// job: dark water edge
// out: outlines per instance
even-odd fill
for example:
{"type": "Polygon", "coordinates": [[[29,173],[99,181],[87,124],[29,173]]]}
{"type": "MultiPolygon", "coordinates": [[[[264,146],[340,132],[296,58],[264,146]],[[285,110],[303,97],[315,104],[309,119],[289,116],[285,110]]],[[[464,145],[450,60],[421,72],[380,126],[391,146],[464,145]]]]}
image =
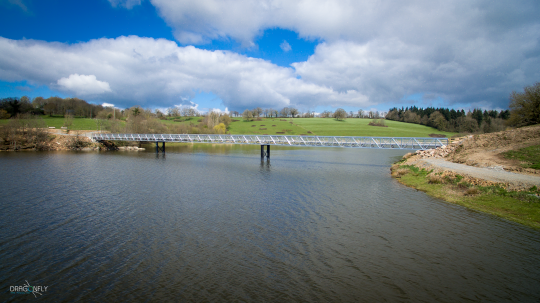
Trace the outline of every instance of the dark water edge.
{"type": "Polygon", "coordinates": [[[150,146],[146,152],[66,152],[0,153],[0,187],[2,194],[0,205],[0,300],[5,301],[24,301],[35,298],[32,294],[10,294],[9,286],[26,284],[49,286],[38,300],[53,301],[185,301],[208,302],[245,301],[330,301],[334,302],[411,301],[429,302],[494,301],[535,302],[540,300],[540,232],[529,228],[441,201],[399,184],[389,174],[389,166],[407,151],[365,150],[330,148],[309,149],[273,148],[271,162],[261,161],[259,146],[199,145],[167,146],[167,154],[155,154],[150,146]]]}

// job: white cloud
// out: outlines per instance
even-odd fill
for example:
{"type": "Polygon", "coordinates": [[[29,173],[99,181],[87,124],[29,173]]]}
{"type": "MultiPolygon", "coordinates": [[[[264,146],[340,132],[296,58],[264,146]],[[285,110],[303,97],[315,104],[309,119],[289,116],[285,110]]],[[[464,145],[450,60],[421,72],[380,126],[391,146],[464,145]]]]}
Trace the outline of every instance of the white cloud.
{"type": "Polygon", "coordinates": [[[207,109],[209,110],[205,112],[209,112],[213,111],[218,113],[229,114],[229,112],[228,108],[225,108],[225,110],[222,110],[218,108],[209,108],[211,109],[207,109]]]}
{"type": "MultiPolygon", "coordinates": [[[[505,107],[510,92],[540,80],[540,43],[540,2],[533,0],[495,2],[487,0],[397,0],[383,1],[317,0],[150,0],[167,23],[173,28],[176,39],[185,44],[201,44],[220,38],[237,40],[245,46],[252,46],[254,38],[267,28],[291,29],[304,38],[321,38],[324,42],[307,62],[298,62],[295,66],[304,81],[294,92],[315,88],[323,90],[328,89],[334,93],[329,100],[337,100],[335,92],[352,92],[360,95],[353,103],[364,102],[368,97],[372,104],[385,101],[396,101],[410,94],[427,93],[452,102],[490,102],[505,107]]],[[[244,78],[236,83],[247,96],[257,96],[257,89],[263,89],[261,102],[267,104],[269,100],[279,100],[280,104],[286,104],[294,94],[277,89],[266,94],[265,87],[244,78]]],[[[131,0],[109,0],[113,3],[127,3],[131,0]]],[[[285,52],[288,48],[285,40],[281,47],[285,52]]],[[[337,103],[342,104],[343,94],[337,103]]],[[[287,74],[295,71],[279,71],[287,74]]],[[[230,99],[234,95],[227,90],[230,99]]]]}
{"type": "MultiPolygon", "coordinates": [[[[315,84],[297,78],[294,69],[277,66],[267,61],[247,57],[230,52],[201,50],[191,46],[180,47],[174,42],[162,39],[142,38],[131,36],[114,39],[102,39],[71,45],[30,40],[17,41],[0,38],[0,78],[9,81],[17,81],[23,79],[41,84],[57,83],[58,87],[71,91],[76,95],[84,97],[99,94],[100,99],[121,107],[128,107],[136,104],[141,106],[166,107],[178,104],[179,96],[191,96],[197,91],[213,93],[220,98],[226,107],[240,110],[257,106],[278,108],[291,105],[302,107],[314,107],[320,105],[341,106],[345,104],[353,106],[366,106],[370,98],[352,88],[342,91],[337,91],[326,85],[315,84]]],[[[181,104],[187,104],[185,98],[181,104]]]]}
{"type": "Polygon", "coordinates": [[[86,75],[72,74],[67,78],[64,77],[56,81],[58,85],[62,90],[67,90],[82,96],[88,95],[92,95],[101,94],[107,92],[111,92],[110,88],[109,83],[102,81],[97,80],[95,75],[86,75]]]}
{"type": "MultiPolygon", "coordinates": [[[[337,91],[353,90],[369,96],[371,104],[398,101],[406,96],[423,93],[425,102],[442,99],[450,103],[486,102],[488,108],[499,106],[505,108],[508,104],[508,97],[511,91],[518,90],[537,81],[540,77],[540,71],[535,67],[540,66],[540,53],[533,50],[540,48],[533,43],[513,43],[516,37],[500,36],[500,43],[495,43],[478,39],[463,45],[450,45],[445,49],[438,46],[428,47],[408,44],[396,38],[386,39],[377,39],[364,43],[337,41],[333,43],[323,43],[317,46],[315,54],[306,61],[292,64],[298,74],[307,82],[331,87],[337,91]]],[[[533,41],[538,34],[531,31],[527,38],[533,41]]]]}
{"type": "Polygon", "coordinates": [[[197,104],[191,101],[189,101],[190,103],[189,107],[197,111],[198,111],[198,108],[199,104],[197,104]]]}
{"type": "Polygon", "coordinates": [[[104,102],[103,104],[102,102],[102,106],[105,107],[114,107],[114,104],[104,102]]]}
{"type": "MultiPolygon", "coordinates": [[[[180,47],[172,41],[134,37],[120,37],[116,39],[100,39],[72,45],[28,40],[16,41],[0,38],[0,79],[11,81],[27,80],[40,85],[54,83],[84,97],[92,93],[124,107],[134,105],[171,106],[179,103],[179,96],[193,97],[195,91],[210,92],[218,96],[229,109],[240,110],[257,106],[278,108],[291,105],[311,109],[319,105],[370,108],[386,102],[390,103],[415,94],[424,94],[426,102],[441,100],[458,104],[488,104],[492,107],[507,108],[509,93],[540,80],[540,1],[524,0],[518,3],[481,0],[408,0],[404,1],[294,0],[150,0],[159,13],[174,30],[175,37],[182,43],[204,43],[217,38],[235,39],[246,46],[253,45],[253,38],[269,27],[295,30],[302,37],[324,39],[307,61],[294,63],[292,68],[279,67],[267,61],[247,57],[230,52],[201,50],[192,46],[180,47]],[[95,75],[92,85],[76,85],[67,75],[95,75]],[[100,82],[109,85],[108,90],[100,82]]],[[[139,4],[139,0],[110,0],[113,5],[129,7],[139,4]]]]}
{"type": "Polygon", "coordinates": [[[304,37],[318,37],[330,42],[340,40],[349,40],[361,43],[376,38],[388,38],[393,37],[412,43],[452,43],[454,39],[467,40],[483,36],[494,40],[501,31],[518,27],[532,22],[538,24],[539,5],[537,0],[524,0],[517,4],[509,1],[494,3],[488,0],[425,0],[407,1],[397,0],[383,1],[317,0],[197,0],[150,0],[163,18],[174,28],[177,39],[183,43],[192,43],[186,37],[197,36],[198,43],[221,37],[231,37],[246,44],[263,30],[269,28],[284,28],[294,30],[304,37]]]}
{"type": "Polygon", "coordinates": [[[285,52],[287,52],[291,50],[292,49],[289,43],[285,40],[280,44],[280,48],[285,52]]]}

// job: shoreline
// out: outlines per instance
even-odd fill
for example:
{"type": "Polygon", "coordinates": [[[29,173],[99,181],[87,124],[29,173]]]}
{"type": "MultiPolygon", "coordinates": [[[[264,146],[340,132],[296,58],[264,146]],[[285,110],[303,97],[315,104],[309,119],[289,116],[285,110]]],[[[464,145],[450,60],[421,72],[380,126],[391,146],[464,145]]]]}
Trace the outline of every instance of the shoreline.
{"type": "Polygon", "coordinates": [[[528,169],[522,169],[516,161],[510,162],[500,156],[500,152],[538,144],[540,126],[533,127],[490,134],[471,136],[437,149],[420,151],[404,155],[402,159],[393,164],[390,170],[392,177],[404,185],[424,192],[433,197],[477,211],[489,214],[533,228],[540,229],[540,170],[528,169]],[[497,142],[494,138],[511,136],[524,139],[510,140],[508,144],[497,142]]]}

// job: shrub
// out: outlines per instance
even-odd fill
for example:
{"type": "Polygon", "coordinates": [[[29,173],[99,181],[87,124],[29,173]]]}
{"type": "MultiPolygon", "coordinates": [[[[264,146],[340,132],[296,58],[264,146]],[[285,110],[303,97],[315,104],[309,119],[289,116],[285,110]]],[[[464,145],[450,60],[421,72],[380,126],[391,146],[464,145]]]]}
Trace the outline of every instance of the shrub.
{"type": "Polygon", "coordinates": [[[219,134],[221,134],[225,133],[226,129],[226,127],[224,123],[219,123],[219,124],[213,127],[214,131],[215,131],[219,134]]]}
{"type": "Polygon", "coordinates": [[[433,184],[442,184],[444,180],[440,175],[436,175],[432,174],[428,176],[428,183],[433,184]]]}
{"type": "Polygon", "coordinates": [[[387,127],[385,123],[384,119],[375,119],[368,123],[370,124],[367,125],[374,126],[387,127]]]}
{"type": "Polygon", "coordinates": [[[71,136],[68,141],[67,140],[66,146],[71,149],[79,149],[90,146],[92,144],[84,139],[78,135],[75,136],[71,136]]]}
{"type": "Polygon", "coordinates": [[[470,188],[466,190],[465,194],[468,195],[477,195],[479,192],[480,191],[476,188],[470,188]]]}
{"type": "Polygon", "coordinates": [[[458,183],[458,188],[465,189],[465,188],[469,188],[470,186],[470,184],[464,181],[458,183]]]}
{"type": "Polygon", "coordinates": [[[410,171],[409,169],[403,168],[398,168],[400,169],[393,170],[391,175],[394,177],[399,178],[403,176],[404,175],[408,174],[410,171]]]}

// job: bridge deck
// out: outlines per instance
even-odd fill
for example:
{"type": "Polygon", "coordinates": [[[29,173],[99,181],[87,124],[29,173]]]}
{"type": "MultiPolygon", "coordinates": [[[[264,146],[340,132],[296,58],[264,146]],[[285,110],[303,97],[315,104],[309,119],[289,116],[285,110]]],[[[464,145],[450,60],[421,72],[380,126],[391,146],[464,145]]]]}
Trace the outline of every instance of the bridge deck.
{"type": "Polygon", "coordinates": [[[114,141],[166,142],[210,143],[225,144],[277,145],[288,146],[327,147],[371,148],[400,149],[430,149],[449,144],[447,138],[424,138],[402,137],[364,137],[342,136],[299,136],[277,135],[221,135],[199,134],[118,134],[92,133],[91,138],[97,141],[109,140],[114,141]]]}

